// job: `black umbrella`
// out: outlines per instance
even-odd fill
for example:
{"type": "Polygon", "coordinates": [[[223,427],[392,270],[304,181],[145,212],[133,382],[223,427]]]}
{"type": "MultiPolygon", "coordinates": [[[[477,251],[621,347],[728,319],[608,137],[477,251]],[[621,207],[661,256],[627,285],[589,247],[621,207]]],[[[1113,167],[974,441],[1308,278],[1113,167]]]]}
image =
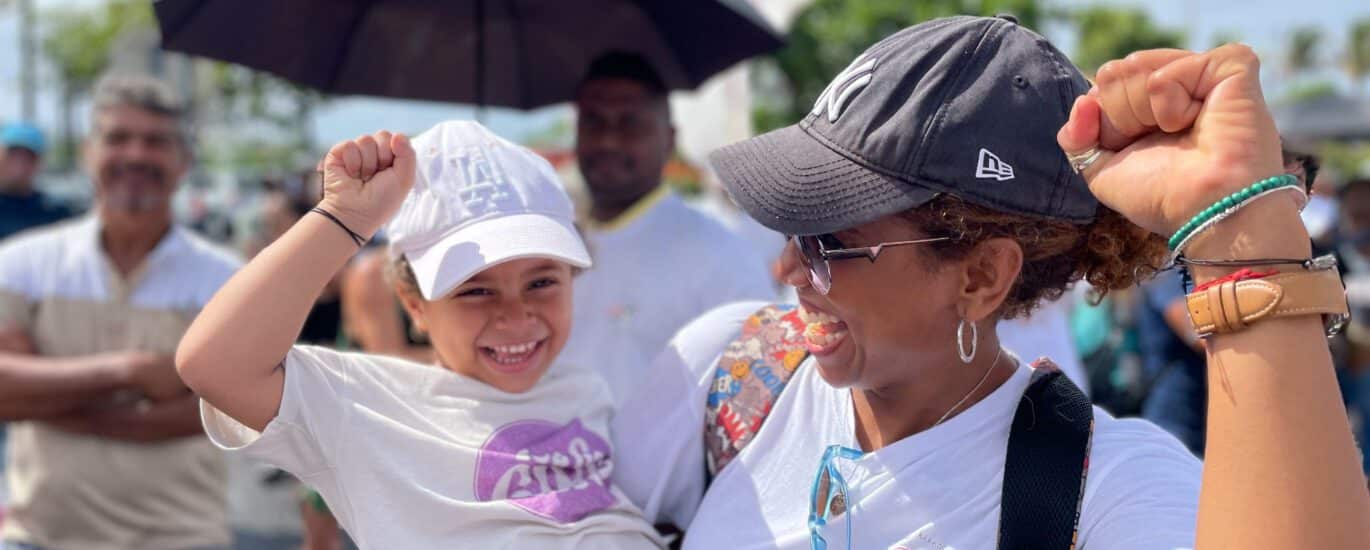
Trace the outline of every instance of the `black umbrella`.
{"type": "Polygon", "coordinates": [[[671,89],[692,89],[713,75],[746,58],[778,48],[782,41],[744,0],[160,0],[154,3],[164,48],[246,65],[325,92],[469,103],[529,109],[570,100],[591,59],[611,50],[638,52],[652,62],[671,89]]]}
{"type": "Polygon", "coordinates": [[[1370,101],[1337,95],[1327,95],[1278,107],[1273,110],[1281,136],[1299,142],[1306,142],[1326,140],[1370,140],[1370,101]]]}

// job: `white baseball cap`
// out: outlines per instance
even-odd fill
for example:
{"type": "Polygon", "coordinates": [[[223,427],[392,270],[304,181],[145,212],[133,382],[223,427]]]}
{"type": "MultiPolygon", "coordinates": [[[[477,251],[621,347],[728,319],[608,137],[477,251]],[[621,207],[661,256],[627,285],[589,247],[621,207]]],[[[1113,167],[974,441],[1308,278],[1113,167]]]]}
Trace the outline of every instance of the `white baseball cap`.
{"type": "Polygon", "coordinates": [[[438,125],[413,139],[417,175],[413,188],[386,229],[392,258],[405,257],[411,266],[424,300],[442,297],[480,271],[503,262],[527,258],[552,258],[583,269],[591,265],[589,254],[573,222],[575,213],[570,199],[550,164],[532,151],[502,139],[478,123],[469,121],[449,121],[438,125]]]}

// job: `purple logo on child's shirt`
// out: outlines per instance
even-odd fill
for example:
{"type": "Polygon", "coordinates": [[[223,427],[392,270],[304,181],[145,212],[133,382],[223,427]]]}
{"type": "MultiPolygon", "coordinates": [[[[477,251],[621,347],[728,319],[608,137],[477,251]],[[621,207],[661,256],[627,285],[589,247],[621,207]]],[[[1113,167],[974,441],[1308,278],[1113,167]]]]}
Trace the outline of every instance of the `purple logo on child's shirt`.
{"type": "Polygon", "coordinates": [[[603,438],[585,428],[577,418],[562,427],[546,421],[533,420],[514,422],[497,429],[484,443],[477,457],[475,486],[477,499],[481,501],[506,500],[532,513],[564,523],[573,522],[614,504],[615,498],[609,489],[612,466],[609,446],[603,438]]]}

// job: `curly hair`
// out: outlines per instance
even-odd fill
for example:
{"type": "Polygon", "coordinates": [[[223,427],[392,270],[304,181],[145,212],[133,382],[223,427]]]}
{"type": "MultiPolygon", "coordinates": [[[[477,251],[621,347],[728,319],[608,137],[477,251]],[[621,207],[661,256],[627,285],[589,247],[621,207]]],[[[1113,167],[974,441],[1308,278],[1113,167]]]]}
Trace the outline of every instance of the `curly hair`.
{"type": "Polygon", "coordinates": [[[902,218],[931,235],[952,236],[951,240],[932,243],[922,252],[934,260],[949,261],[963,258],[978,244],[992,238],[1008,238],[1018,243],[1023,253],[1022,268],[999,312],[1004,319],[1026,316],[1043,301],[1059,298],[1074,281],[1083,279],[1093,286],[1098,300],[1109,291],[1128,288],[1154,275],[1163,264],[1167,253],[1166,240],[1130,222],[1120,214],[1101,205],[1093,222],[1082,225],[1003,212],[969,203],[950,195],[941,195],[925,204],[900,214],[902,218]]]}

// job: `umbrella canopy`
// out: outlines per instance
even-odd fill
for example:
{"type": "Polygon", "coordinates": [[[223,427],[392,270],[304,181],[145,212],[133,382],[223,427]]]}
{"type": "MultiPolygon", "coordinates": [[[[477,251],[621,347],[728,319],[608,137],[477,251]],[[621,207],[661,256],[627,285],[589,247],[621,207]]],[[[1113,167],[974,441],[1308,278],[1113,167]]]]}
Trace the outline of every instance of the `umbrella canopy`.
{"type": "Polygon", "coordinates": [[[1300,142],[1307,142],[1327,140],[1355,140],[1370,139],[1370,101],[1337,95],[1329,95],[1278,107],[1273,110],[1281,136],[1300,142]]]}
{"type": "Polygon", "coordinates": [[[164,48],[246,65],[325,92],[469,103],[529,109],[570,100],[589,63],[604,52],[618,50],[640,53],[657,68],[668,88],[690,89],[739,61],[781,47],[782,40],[744,0],[160,0],[154,3],[164,48]]]}

